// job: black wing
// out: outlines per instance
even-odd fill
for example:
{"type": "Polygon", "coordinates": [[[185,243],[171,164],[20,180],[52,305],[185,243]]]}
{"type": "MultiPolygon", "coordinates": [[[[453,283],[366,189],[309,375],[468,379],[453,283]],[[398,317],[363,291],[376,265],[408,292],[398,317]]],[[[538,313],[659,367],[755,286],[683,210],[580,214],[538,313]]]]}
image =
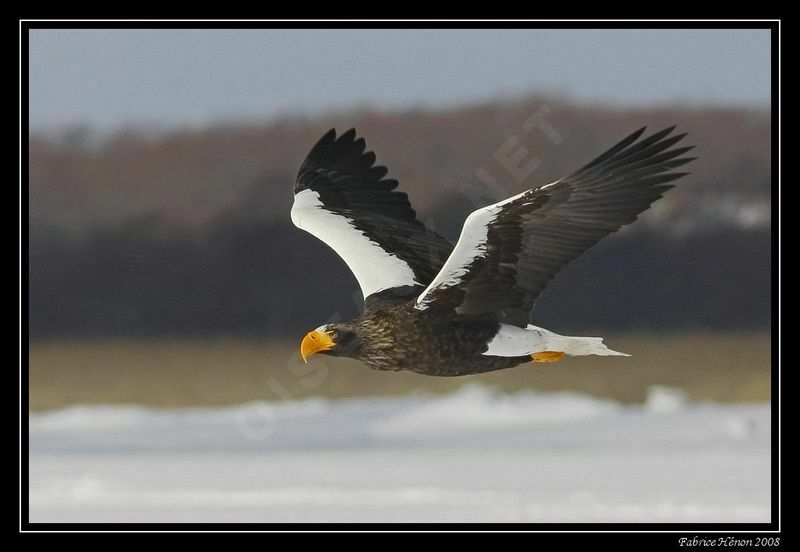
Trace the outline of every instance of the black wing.
{"type": "Polygon", "coordinates": [[[334,249],[348,265],[359,283],[368,308],[381,301],[415,297],[439,271],[452,250],[452,246],[446,239],[425,227],[416,217],[406,194],[395,190],[399,183],[395,180],[386,178],[387,168],[375,164],[375,153],[366,150],[364,138],[357,138],[354,128],[337,137],[332,128],[314,146],[301,166],[294,189],[295,199],[291,215],[295,225],[311,233],[334,249]]]}
{"type": "Polygon", "coordinates": [[[439,274],[415,303],[417,308],[424,309],[433,303],[454,309],[460,314],[467,315],[497,312],[503,318],[503,322],[524,327],[530,322],[530,314],[535,301],[557,272],[607,235],[630,223],[674,185],[668,183],[687,174],[670,171],[689,162],[693,158],[680,158],[693,147],[671,148],[686,135],[670,136],[673,126],[639,141],[645,129],[638,130],[575,173],[550,184],[529,190],[514,197],[474,212],[466,221],[455,250],[439,274]]]}

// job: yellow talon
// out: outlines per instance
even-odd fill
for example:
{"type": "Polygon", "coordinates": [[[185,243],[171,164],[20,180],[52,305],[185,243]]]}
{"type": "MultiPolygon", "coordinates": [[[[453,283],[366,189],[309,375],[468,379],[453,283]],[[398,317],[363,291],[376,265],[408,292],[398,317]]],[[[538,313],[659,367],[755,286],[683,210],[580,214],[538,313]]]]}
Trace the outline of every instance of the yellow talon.
{"type": "Polygon", "coordinates": [[[565,352],[551,351],[542,351],[531,355],[533,362],[557,362],[564,356],[565,352]]]}

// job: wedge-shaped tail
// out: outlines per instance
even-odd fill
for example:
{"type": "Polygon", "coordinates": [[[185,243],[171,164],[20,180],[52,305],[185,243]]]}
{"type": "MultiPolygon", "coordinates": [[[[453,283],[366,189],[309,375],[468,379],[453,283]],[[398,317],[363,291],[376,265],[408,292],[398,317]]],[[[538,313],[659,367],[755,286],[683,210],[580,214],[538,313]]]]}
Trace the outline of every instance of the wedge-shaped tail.
{"type": "Polygon", "coordinates": [[[482,354],[491,356],[512,357],[529,355],[545,351],[562,352],[572,356],[596,355],[605,356],[630,356],[630,355],[610,349],[604,344],[602,337],[583,337],[559,335],[544,328],[530,325],[523,329],[512,325],[502,324],[496,336],[489,342],[487,350],[482,354]]]}

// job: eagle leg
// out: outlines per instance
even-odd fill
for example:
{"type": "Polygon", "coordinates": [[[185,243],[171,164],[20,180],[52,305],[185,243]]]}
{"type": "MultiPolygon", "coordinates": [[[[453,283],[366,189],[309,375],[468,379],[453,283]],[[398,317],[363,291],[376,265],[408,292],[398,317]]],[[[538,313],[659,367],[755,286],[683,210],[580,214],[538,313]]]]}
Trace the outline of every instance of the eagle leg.
{"type": "Polygon", "coordinates": [[[531,357],[534,362],[557,362],[564,356],[565,352],[553,351],[543,351],[532,354],[531,357]]]}

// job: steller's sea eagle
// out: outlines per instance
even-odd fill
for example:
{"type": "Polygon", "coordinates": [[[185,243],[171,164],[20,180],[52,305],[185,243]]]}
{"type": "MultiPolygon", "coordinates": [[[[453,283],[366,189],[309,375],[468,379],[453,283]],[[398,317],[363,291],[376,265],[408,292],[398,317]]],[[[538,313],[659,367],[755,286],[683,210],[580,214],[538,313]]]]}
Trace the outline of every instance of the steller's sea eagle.
{"type": "Polygon", "coordinates": [[[345,261],[359,283],[365,302],[364,313],[349,322],[323,325],[303,337],[300,350],[303,360],[316,353],[357,359],[376,370],[408,370],[427,375],[454,376],[494,371],[532,361],[556,362],[564,355],[625,355],[605,347],[601,338],[563,336],[531,324],[531,314],[535,301],[559,270],[607,235],[630,223],[673,186],[669,183],[689,173],[672,171],[694,159],[681,156],[692,147],[672,147],[686,135],[671,135],[674,126],[643,138],[643,127],[573,174],[479,209],[468,215],[456,246],[418,221],[405,193],[397,191],[398,181],[387,178],[387,168],[375,164],[376,158],[353,128],[337,137],[333,128],[316,143],[299,169],[291,213],[292,223],[326,243],[345,261]]]}

